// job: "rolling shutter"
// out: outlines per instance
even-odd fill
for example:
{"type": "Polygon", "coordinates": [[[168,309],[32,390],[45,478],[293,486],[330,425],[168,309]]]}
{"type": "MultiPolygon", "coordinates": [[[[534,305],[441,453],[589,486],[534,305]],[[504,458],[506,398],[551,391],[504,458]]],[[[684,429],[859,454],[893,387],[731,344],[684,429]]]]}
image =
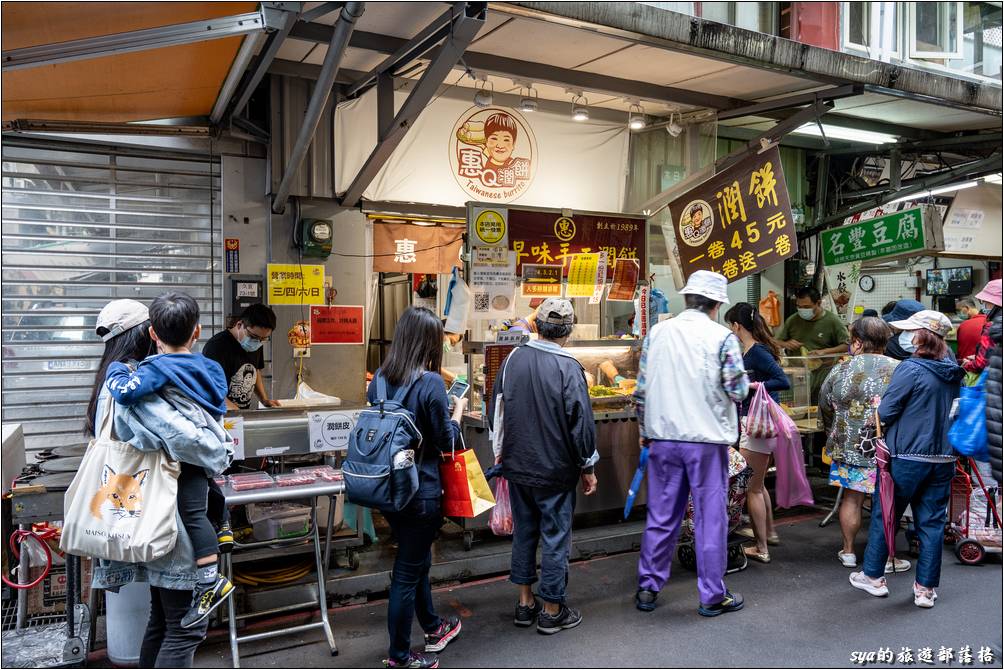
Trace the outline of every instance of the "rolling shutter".
{"type": "Polygon", "coordinates": [[[158,158],[156,153],[74,145],[71,151],[51,142],[36,146],[24,141],[4,144],[2,151],[2,422],[23,424],[28,461],[41,449],[87,443],[83,430],[86,407],[104,346],[94,332],[97,314],[111,299],[131,298],[146,302],[168,290],[184,291],[199,300],[204,339],[221,328],[222,295],[218,256],[220,242],[218,162],[172,154],[170,158],[158,158]]]}

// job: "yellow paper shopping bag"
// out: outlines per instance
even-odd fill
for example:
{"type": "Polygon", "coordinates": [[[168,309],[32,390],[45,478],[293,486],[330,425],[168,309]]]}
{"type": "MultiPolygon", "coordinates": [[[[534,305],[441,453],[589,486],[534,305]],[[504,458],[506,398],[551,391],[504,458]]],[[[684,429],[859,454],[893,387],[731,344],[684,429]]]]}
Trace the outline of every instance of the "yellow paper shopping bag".
{"type": "Polygon", "coordinates": [[[443,455],[440,470],[441,480],[444,493],[442,503],[443,514],[450,517],[473,518],[491,509],[495,505],[495,501],[474,450],[467,449],[443,455]]]}

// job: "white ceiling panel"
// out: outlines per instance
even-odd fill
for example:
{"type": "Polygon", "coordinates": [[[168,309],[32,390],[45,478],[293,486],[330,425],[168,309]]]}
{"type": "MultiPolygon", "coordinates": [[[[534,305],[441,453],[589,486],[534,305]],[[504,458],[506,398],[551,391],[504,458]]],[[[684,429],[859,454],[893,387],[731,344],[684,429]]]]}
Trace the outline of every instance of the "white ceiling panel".
{"type": "Polygon", "coordinates": [[[544,63],[559,67],[570,68],[613,52],[629,45],[626,41],[574,28],[530,20],[516,19],[480,39],[471,50],[514,59],[544,63]]]}
{"type": "Polygon", "coordinates": [[[731,66],[724,70],[692,79],[686,82],[686,88],[696,91],[750,100],[781,94],[793,94],[818,87],[818,83],[769,71],[740,66],[731,66]]]}
{"type": "Polygon", "coordinates": [[[668,86],[688,79],[721,71],[731,66],[709,59],[671,52],[660,48],[643,45],[635,45],[576,68],[583,71],[626,79],[668,86]]]}
{"type": "Polygon", "coordinates": [[[885,101],[841,111],[844,115],[859,118],[874,119],[915,128],[947,131],[992,128],[1000,128],[1000,120],[984,114],[959,110],[908,100],[879,95],[875,98],[885,101]]]}
{"type": "Polygon", "coordinates": [[[357,23],[357,29],[407,39],[413,37],[437,17],[449,9],[449,4],[442,2],[434,2],[419,1],[415,2],[367,2],[364,14],[357,23]]]}
{"type": "Polygon", "coordinates": [[[277,53],[277,58],[283,60],[295,61],[299,62],[308,54],[315,45],[315,43],[306,41],[287,38],[281,45],[277,53]]]}
{"type": "MultiPolygon", "coordinates": [[[[337,9],[313,20],[313,22],[329,25],[333,25],[340,15],[340,11],[337,9]]],[[[303,14],[325,3],[321,2],[309,2],[304,4],[302,12],[303,14]]],[[[367,3],[367,12],[369,9],[370,5],[375,3],[367,3]]]]}

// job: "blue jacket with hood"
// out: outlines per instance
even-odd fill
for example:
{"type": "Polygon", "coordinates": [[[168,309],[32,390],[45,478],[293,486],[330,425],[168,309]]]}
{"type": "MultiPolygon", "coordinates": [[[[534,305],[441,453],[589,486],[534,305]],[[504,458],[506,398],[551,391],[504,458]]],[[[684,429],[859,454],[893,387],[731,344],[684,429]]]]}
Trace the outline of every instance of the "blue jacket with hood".
{"type": "Polygon", "coordinates": [[[949,417],[954,400],[959,396],[960,383],[965,374],[962,368],[952,359],[934,360],[912,357],[899,364],[882,399],[879,409],[880,420],[885,427],[886,441],[892,456],[951,456],[955,453],[947,438],[950,421],[949,417]]]}
{"type": "Polygon", "coordinates": [[[125,364],[116,362],[109,366],[105,385],[121,411],[115,413],[115,433],[118,438],[143,451],[162,449],[174,460],[203,467],[209,477],[218,474],[229,466],[233,450],[232,439],[219,421],[226,411],[227,382],[221,365],[199,354],[165,354],[148,357],[133,371],[125,364]]]}

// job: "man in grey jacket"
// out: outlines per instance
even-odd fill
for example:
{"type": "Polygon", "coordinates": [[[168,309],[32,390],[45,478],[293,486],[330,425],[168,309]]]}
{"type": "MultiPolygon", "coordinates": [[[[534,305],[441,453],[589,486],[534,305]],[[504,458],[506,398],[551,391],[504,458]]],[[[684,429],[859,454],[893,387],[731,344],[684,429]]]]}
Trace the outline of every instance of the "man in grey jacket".
{"type": "Polygon", "coordinates": [[[494,386],[489,417],[501,400],[503,409],[501,462],[502,474],[509,482],[514,524],[510,580],[521,589],[513,623],[524,628],[536,624],[539,634],[553,634],[578,625],[583,620],[579,612],[565,605],[572,522],[578,482],[587,496],[595,492],[597,483],[593,468],[598,458],[594,420],[583,368],[576,359],[561,349],[570,336],[575,318],[570,300],[551,298],[541,304],[534,322],[540,338],[510,353],[494,386]],[[538,543],[542,545],[540,600],[534,597],[531,587],[537,581],[536,556],[538,543]]]}

